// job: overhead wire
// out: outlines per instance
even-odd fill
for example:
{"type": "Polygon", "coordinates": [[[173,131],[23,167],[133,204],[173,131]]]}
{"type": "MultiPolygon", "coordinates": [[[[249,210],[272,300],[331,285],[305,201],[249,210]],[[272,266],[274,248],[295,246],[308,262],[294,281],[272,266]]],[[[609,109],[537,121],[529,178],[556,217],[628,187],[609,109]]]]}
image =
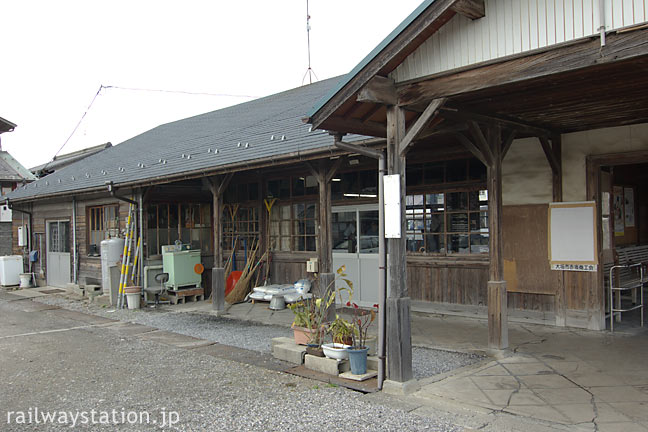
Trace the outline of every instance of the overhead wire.
{"type": "Polygon", "coordinates": [[[152,89],[115,86],[109,85],[100,85],[99,88],[86,109],[69,136],[57,151],[51,160],[45,164],[42,170],[45,171],[49,164],[53,162],[77,131],[84,119],[92,107],[97,98],[104,89],[111,89],[148,92],[168,93],[206,96],[229,97],[235,97],[253,99],[257,98],[256,96],[235,94],[216,93],[198,92],[194,92],[178,90],[152,89]]]}

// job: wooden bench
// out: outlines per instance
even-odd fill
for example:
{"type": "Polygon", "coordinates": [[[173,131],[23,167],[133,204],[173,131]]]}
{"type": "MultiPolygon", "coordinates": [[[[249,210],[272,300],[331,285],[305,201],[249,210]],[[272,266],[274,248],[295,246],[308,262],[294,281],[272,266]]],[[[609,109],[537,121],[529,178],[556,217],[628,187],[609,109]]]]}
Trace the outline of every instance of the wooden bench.
{"type": "Polygon", "coordinates": [[[614,321],[620,322],[622,313],[640,309],[641,315],[641,325],[643,328],[643,309],[644,303],[643,288],[648,282],[648,273],[647,269],[648,261],[648,245],[619,248],[616,250],[618,259],[616,263],[608,263],[604,265],[605,276],[608,284],[610,328],[613,332],[614,321]],[[632,298],[632,305],[628,307],[623,307],[621,296],[626,293],[630,293],[632,298]]]}

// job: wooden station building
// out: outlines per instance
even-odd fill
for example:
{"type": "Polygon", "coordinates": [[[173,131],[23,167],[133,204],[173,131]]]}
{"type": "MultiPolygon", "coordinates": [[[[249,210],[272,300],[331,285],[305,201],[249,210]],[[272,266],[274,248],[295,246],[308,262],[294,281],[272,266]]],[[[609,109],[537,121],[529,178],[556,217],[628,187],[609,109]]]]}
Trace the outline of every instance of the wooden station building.
{"type": "MultiPolygon", "coordinates": [[[[519,0],[426,0],[349,74],[243,104],[163,125],[15,190],[9,197],[14,207],[31,213],[34,243],[40,235],[47,252],[64,258],[44,264],[48,284],[96,282],[101,279],[97,242],[123,228],[128,205],[107,192],[106,182],[112,182],[117,194],[141,203],[146,263],[160,262],[160,247],[179,239],[201,249],[205,268],[219,268],[237,236],[238,259],[255,237],[274,251],[271,266],[272,282],[285,283],[306,276],[306,260],[318,256],[321,272],[331,272],[343,263],[355,283],[359,302],[370,305],[377,301],[377,264],[378,181],[376,161],[336,147],[335,140],[386,151],[388,172],[401,175],[402,238],[390,239],[388,321],[389,378],[403,383],[411,378],[410,310],[489,317],[489,346],[506,348],[508,319],[602,330],[606,328],[604,265],[615,259],[615,248],[648,244],[648,27],[648,3],[644,0],[519,0]],[[552,270],[548,259],[550,202],[595,202],[595,271],[552,270]],[[620,223],[611,210],[620,190],[626,203],[620,223]],[[263,200],[277,198],[269,213],[263,200]]],[[[202,286],[212,286],[207,271],[202,286]]]]}

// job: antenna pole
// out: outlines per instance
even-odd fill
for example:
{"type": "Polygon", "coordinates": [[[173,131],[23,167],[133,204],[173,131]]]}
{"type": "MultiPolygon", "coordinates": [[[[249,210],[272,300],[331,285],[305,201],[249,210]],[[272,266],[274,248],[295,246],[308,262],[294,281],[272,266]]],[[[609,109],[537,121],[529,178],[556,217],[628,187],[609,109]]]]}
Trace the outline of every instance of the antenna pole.
{"type": "Polygon", "coordinates": [[[302,85],[303,85],[307,75],[309,78],[309,84],[312,84],[312,78],[314,75],[316,80],[318,79],[311,66],[311,62],[310,39],[310,23],[309,4],[309,0],[306,0],[306,19],[307,27],[306,25],[307,35],[307,39],[308,61],[308,67],[306,73],[303,78],[302,85]]]}

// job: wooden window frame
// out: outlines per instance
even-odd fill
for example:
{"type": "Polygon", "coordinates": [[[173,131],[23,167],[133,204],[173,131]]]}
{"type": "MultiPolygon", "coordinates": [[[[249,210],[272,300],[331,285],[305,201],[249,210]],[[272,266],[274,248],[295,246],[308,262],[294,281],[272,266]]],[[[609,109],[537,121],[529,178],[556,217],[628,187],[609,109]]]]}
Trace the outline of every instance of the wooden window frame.
{"type": "Polygon", "coordinates": [[[96,244],[97,249],[97,253],[100,253],[100,242],[105,239],[108,238],[105,233],[108,231],[115,231],[114,236],[118,235],[120,228],[120,204],[105,204],[101,205],[86,206],[86,220],[87,228],[86,245],[88,253],[90,252],[90,245],[96,244]],[[106,209],[108,209],[113,207],[116,223],[116,227],[105,227],[109,224],[106,218],[106,209]],[[93,233],[97,233],[104,232],[103,238],[102,238],[95,243],[93,243],[93,233]],[[100,226],[96,225],[100,222],[100,226]]]}
{"type": "Polygon", "coordinates": [[[203,239],[201,231],[198,232],[198,241],[200,245],[201,254],[208,255],[213,253],[213,222],[212,207],[211,203],[197,202],[152,202],[147,204],[146,213],[146,219],[147,223],[146,232],[146,251],[148,257],[161,256],[161,247],[160,234],[161,230],[167,230],[167,244],[172,244],[171,238],[181,239],[184,241],[189,240],[193,237],[193,230],[205,230],[209,232],[209,238],[203,239]],[[200,219],[196,227],[196,221],[192,214],[188,223],[185,217],[185,226],[182,226],[183,218],[183,211],[186,207],[190,207],[194,213],[197,206],[200,219]],[[171,219],[171,210],[172,206],[177,206],[177,228],[169,226],[171,219]],[[160,227],[160,208],[166,208],[167,214],[167,227],[160,227]],[[155,218],[156,222],[156,226],[152,229],[150,225],[151,209],[153,206],[156,210],[155,218]],[[156,251],[152,254],[151,247],[151,230],[155,230],[155,239],[156,251]],[[189,230],[190,239],[182,239],[183,230],[189,230]],[[172,237],[172,233],[177,234],[172,237]]]}

